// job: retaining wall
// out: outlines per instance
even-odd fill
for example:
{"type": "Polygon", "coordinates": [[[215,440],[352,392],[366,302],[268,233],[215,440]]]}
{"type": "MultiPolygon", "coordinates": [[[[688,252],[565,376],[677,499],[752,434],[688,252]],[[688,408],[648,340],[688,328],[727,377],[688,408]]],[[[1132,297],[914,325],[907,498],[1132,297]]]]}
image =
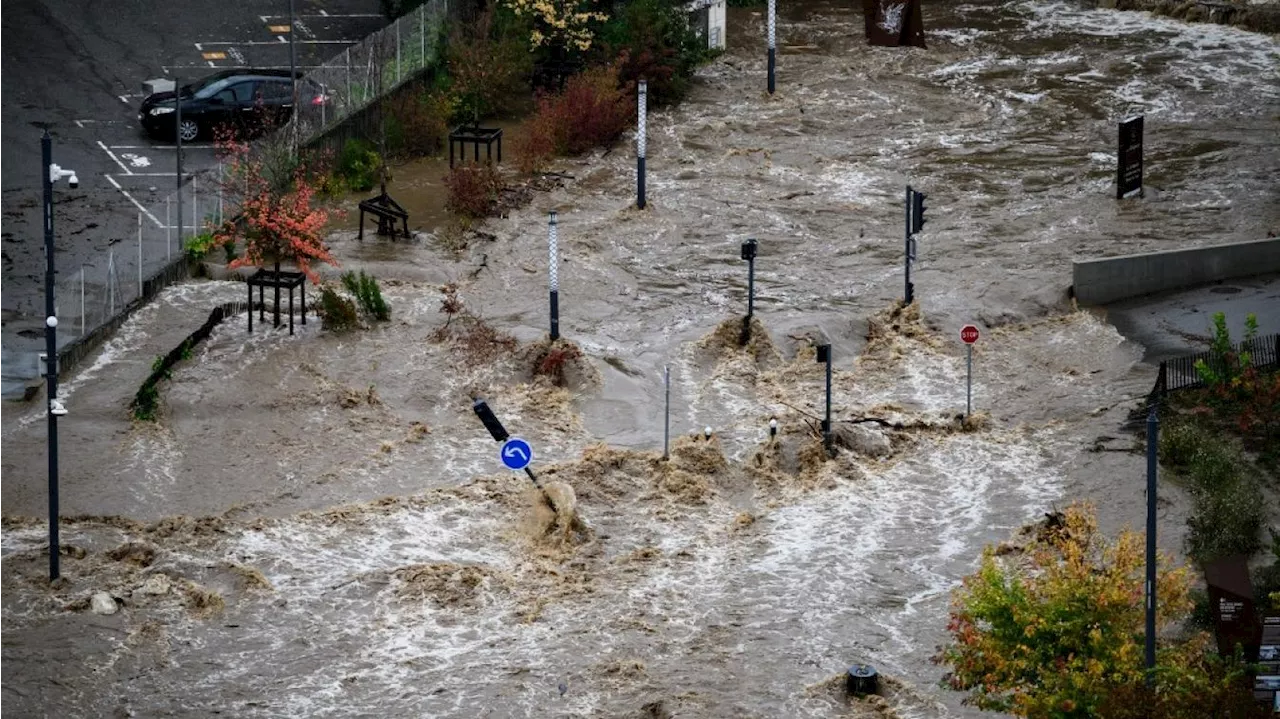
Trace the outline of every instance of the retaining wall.
{"type": "Polygon", "coordinates": [[[1163,291],[1192,287],[1218,281],[1280,272],[1280,238],[1268,239],[1196,248],[1112,257],[1073,262],[1073,295],[1080,304],[1089,305],[1103,304],[1163,291]]]}

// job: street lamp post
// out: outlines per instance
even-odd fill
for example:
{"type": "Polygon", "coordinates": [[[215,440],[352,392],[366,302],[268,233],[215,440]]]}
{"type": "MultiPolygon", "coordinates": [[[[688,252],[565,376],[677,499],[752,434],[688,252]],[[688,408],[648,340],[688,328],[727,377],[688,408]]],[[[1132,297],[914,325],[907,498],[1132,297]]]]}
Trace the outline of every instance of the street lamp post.
{"type": "Polygon", "coordinates": [[[62,178],[68,178],[70,187],[78,187],[78,179],[73,171],[63,169],[52,162],[52,147],[51,136],[46,128],[42,137],[42,170],[44,235],[46,258],[45,301],[46,308],[45,335],[46,339],[45,370],[47,382],[48,460],[49,553],[50,582],[60,577],[59,557],[60,551],[58,517],[58,509],[57,418],[68,413],[57,398],[58,359],[56,335],[57,322],[54,291],[55,275],[55,254],[53,224],[53,183],[62,178]]]}

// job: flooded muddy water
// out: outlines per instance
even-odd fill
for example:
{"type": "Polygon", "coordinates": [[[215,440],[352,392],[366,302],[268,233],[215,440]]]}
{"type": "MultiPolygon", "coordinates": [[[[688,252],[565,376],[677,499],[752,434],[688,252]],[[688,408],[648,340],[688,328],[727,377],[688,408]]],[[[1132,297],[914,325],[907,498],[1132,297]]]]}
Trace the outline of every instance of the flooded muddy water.
{"type": "MultiPolygon", "coordinates": [[[[43,408],[6,408],[3,439],[3,700],[16,714],[150,716],[747,717],[978,716],[937,684],[943,671],[929,661],[944,637],[949,593],[987,545],[1072,497],[1094,498],[1108,527],[1141,521],[1143,457],[1121,451],[1133,444],[1120,425],[1155,377],[1137,347],[1095,314],[1074,311],[1067,296],[1072,258],[1259,238],[1279,227],[1280,52],[1273,38],[1212,26],[1028,0],[926,6],[927,50],[865,47],[861,14],[845,4],[809,2],[782,11],[777,95],[765,94],[762,15],[734,9],[729,52],[699,71],[695,90],[680,108],[650,112],[648,210],[634,210],[634,155],[627,144],[560,164],[565,182],[504,219],[490,220],[459,262],[425,239],[394,243],[337,232],[332,245],[344,264],[382,277],[393,321],[352,335],[330,335],[311,322],[292,336],[228,320],[172,376],[158,427],[129,425],[125,407],[156,356],[176,346],[218,303],[242,298],[242,284],[197,281],[172,288],[134,316],[63,388],[70,415],[60,423],[66,583],[46,583],[44,513],[43,408]],[[483,395],[511,432],[531,442],[541,478],[571,486],[582,526],[550,521],[524,475],[501,473],[496,446],[470,412],[473,395],[483,395]],[[559,211],[561,333],[586,355],[566,390],[531,379],[531,345],[547,334],[547,210],[559,211]],[[490,363],[439,337],[442,283],[458,281],[465,305],[522,347],[490,363]],[[1148,189],[1143,201],[1112,200],[1117,120],[1145,113],[1148,189]],[[902,291],[902,197],[906,183],[929,194],[914,276],[918,307],[894,310],[902,291]],[[737,251],[743,239],[758,238],[756,317],[768,335],[741,351],[717,328],[745,312],[746,268],[737,251]],[[825,380],[812,346],[833,344],[833,410],[845,448],[827,461],[814,431],[825,380]],[[888,678],[884,702],[847,702],[832,679],[854,662],[871,662],[888,678]],[[970,321],[983,328],[974,356],[974,405],[985,421],[959,426],[967,368],[957,329],[970,321]],[[662,461],[663,368],[672,370],[671,459],[662,461]],[[85,610],[99,590],[118,598],[119,612],[104,617],[85,610]]],[[[1161,546],[1177,550],[1185,517],[1177,488],[1162,489],[1161,546]]]]}

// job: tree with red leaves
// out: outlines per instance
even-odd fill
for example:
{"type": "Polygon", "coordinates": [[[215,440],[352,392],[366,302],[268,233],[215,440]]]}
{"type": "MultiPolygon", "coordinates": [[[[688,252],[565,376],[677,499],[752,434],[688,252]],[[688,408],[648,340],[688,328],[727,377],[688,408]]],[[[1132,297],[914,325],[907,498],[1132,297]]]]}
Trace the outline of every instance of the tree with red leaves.
{"type": "MultiPolygon", "coordinates": [[[[251,147],[249,143],[227,138],[216,143],[223,166],[223,196],[231,199],[233,210],[212,233],[218,244],[240,242],[244,248],[244,255],[228,264],[229,268],[274,265],[275,272],[280,272],[282,262],[290,263],[314,283],[319,283],[319,276],[312,266],[317,262],[339,266],[323,239],[323,230],[330,213],[314,204],[317,194],[315,176],[304,162],[283,164],[273,160],[271,148],[251,147]]],[[[280,293],[278,286],[275,292],[275,319],[279,325],[280,293]]]]}

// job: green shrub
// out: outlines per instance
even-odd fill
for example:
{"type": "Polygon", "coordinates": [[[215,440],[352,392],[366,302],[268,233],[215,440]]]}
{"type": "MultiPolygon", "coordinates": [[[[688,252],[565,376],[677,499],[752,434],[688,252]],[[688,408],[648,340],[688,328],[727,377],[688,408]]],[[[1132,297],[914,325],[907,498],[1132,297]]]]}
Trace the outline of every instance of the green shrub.
{"type": "Polygon", "coordinates": [[[1196,489],[1210,492],[1243,480],[1239,458],[1232,450],[1220,444],[1205,444],[1195,453],[1189,468],[1189,474],[1196,489]]]}
{"type": "Polygon", "coordinates": [[[1209,444],[1210,440],[1203,429],[1190,422],[1173,423],[1161,431],[1159,439],[1159,457],[1161,462],[1170,467],[1179,469],[1188,467],[1202,447],[1209,444]]]}
{"type": "Polygon", "coordinates": [[[186,255],[191,262],[198,262],[204,260],[212,250],[222,244],[216,239],[211,231],[207,230],[186,240],[185,249],[186,255]]]}
{"type": "Polygon", "coordinates": [[[359,323],[355,303],[328,287],[322,287],[319,312],[322,320],[322,327],[332,332],[339,333],[348,331],[358,327],[359,323]]]}
{"type": "Polygon", "coordinates": [[[656,107],[677,102],[688,92],[690,78],[698,65],[710,56],[706,39],[697,36],[682,5],[665,0],[636,0],[628,3],[601,30],[601,45],[607,54],[605,62],[618,62],[620,83],[631,88],[639,78],[646,78],[650,100],[656,107]]]}
{"type": "Polygon", "coordinates": [[[1260,534],[1265,518],[1265,508],[1262,495],[1256,484],[1245,480],[1237,480],[1209,491],[1201,489],[1195,491],[1195,508],[1188,522],[1187,548],[1189,556],[1201,566],[1216,559],[1237,554],[1252,555],[1261,547],[1260,534]]]}
{"type": "Polygon", "coordinates": [[[381,294],[380,288],[375,277],[368,275],[362,270],[358,275],[354,271],[349,271],[343,274],[341,279],[344,286],[355,298],[359,306],[368,316],[377,321],[386,321],[390,319],[390,309],[381,294]]]}
{"type": "Polygon", "coordinates": [[[370,190],[377,185],[379,171],[382,165],[382,159],[371,144],[364,140],[352,138],[346,141],[336,163],[335,173],[341,178],[346,186],[353,191],[362,192],[370,190]]]}

